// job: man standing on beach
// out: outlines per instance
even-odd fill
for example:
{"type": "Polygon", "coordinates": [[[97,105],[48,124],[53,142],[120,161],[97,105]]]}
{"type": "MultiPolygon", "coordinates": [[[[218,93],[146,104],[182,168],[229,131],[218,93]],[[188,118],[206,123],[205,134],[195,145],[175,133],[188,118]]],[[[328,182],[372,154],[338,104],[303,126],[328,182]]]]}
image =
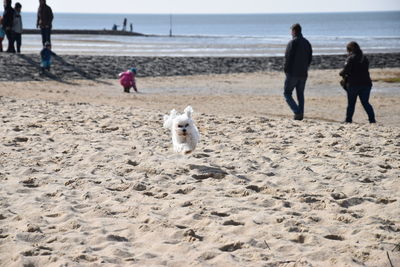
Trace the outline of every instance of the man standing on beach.
{"type": "MultiPolygon", "coordinates": [[[[14,10],[15,10],[15,14],[13,24],[13,41],[16,43],[17,53],[21,53],[22,35],[23,27],[21,13],[22,5],[18,2],[16,2],[14,10]]],[[[14,43],[13,46],[14,48],[14,43]]]]}
{"type": "Polygon", "coordinates": [[[37,19],[37,28],[41,28],[42,42],[42,43],[44,47],[46,42],[47,42],[51,44],[51,33],[53,17],[53,13],[51,8],[46,4],[46,0],[39,0],[40,5],[38,10],[37,19]]]}
{"type": "Polygon", "coordinates": [[[302,32],[301,24],[295,24],[291,27],[293,39],[287,45],[285,56],[284,71],[286,75],[286,78],[284,86],[284,96],[286,101],[293,112],[295,120],[303,120],[304,108],[304,91],[306,82],[308,75],[308,69],[312,60],[312,47],[308,40],[303,37],[302,32]],[[298,104],[293,100],[292,94],[295,87],[296,89],[298,104]]]}
{"type": "Polygon", "coordinates": [[[4,6],[3,21],[2,25],[8,40],[8,47],[7,52],[11,53],[15,53],[13,34],[13,24],[15,12],[13,8],[12,7],[12,1],[10,0],[4,0],[4,6]]]}

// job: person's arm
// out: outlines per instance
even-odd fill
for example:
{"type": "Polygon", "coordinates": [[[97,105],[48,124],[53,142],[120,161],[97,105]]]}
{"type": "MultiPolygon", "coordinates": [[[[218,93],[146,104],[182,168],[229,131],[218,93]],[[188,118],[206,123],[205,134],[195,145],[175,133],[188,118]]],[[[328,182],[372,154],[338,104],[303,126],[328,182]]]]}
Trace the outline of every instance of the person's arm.
{"type": "Polygon", "coordinates": [[[292,65],[293,60],[295,51],[294,46],[294,40],[292,40],[287,46],[285,54],[284,72],[287,73],[289,73],[290,69],[291,64],[292,65]]]}
{"type": "Polygon", "coordinates": [[[312,56],[313,52],[311,44],[308,42],[309,48],[309,64],[308,65],[310,66],[312,62],[312,56]]]}
{"type": "Polygon", "coordinates": [[[48,9],[49,7],[49,24],[50,28],[52,28],[52,24],[54,17],[52,10],[49,6],[48,9]]]}
{"type": "Polygon", "coordinates": [[[39,28],[40,22],[40,7],[39,7],[37,15],[37,19],[36,28],[39,28]]]}
{"type": "Polygon", "coordinates": [[[133,76],[132,83],[132,85],[133,89],[137,92],[138,91],[136,85],[136,81],[135,76],[133,76]]]}
{"type": "Polygon", "coordinates": [[[351,71],[353,63],[353,57],[349,57],[346,61],[345,65],[343,69],[339,74],[340,76],[345,77],[350,75],[351,73],[351,71]]]}

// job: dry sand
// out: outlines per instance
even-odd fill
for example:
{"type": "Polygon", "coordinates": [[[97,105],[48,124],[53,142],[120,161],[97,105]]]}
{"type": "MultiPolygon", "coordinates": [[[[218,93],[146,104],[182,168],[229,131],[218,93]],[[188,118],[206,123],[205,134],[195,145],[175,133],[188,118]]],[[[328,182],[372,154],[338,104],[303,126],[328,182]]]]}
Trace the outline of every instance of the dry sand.
{"type": "MultiPolygon", "coordinates": [[[[400,101],[399,84],[376,83],[371,102],[376,109],[378,125],[369,125],[363,110],[357,107],[354,124],[341,124],[345,109],[345,95],[337,85],[337,70],[311,71],[307,88],[306,121],[294,122],[281,94],[283,78],[280,72],[138,79],[138,86],[142,93],[125,95],[115,80],[56,82],[4,82],[0,84],[0,266],[97,266],[103,263],[111,265],[176,266],[390,266],[389,258],[395,267],[400,265],[400,101]],[[169,131],[162,129],[162,116],[174,108],[181,110],[190,103],[195,111],[194,117],[201,134],[201,142],[193,155],[185,156],[173,154],[169,131]]],[[[372,70],[373,77],[380,78],[399,73],[399,69],[372,70]]]]}

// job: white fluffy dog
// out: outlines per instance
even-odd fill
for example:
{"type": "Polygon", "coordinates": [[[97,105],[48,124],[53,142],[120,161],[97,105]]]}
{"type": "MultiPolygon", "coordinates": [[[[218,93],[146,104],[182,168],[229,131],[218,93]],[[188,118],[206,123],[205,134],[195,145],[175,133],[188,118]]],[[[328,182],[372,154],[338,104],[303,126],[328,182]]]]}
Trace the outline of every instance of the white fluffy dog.
{"type": "Polygon", "coordinates": [[[171,130],[172,135],[172,139],[174,151],[180,153],[184,154],[188,154],[194,151],[198,142],[200,138],[199,132],[192,119],[193,110],[191,106],[185,107],[184,114],[179,114],[175,109],[171,110],[170,115],[164,115],[164,122],[163,127],[167,129],[171,130]]]}

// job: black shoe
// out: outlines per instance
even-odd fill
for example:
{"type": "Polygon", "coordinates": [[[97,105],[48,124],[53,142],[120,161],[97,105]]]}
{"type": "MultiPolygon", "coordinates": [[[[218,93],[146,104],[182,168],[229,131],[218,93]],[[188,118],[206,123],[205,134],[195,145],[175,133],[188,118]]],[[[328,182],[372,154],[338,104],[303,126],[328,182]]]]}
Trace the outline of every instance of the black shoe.
{"type": "Polygon", "coordinates": [[[303,120],[303,114],[301,113],[296,114],[294,116],[294,120],[299,120],[299,121],[303,120]]]}

